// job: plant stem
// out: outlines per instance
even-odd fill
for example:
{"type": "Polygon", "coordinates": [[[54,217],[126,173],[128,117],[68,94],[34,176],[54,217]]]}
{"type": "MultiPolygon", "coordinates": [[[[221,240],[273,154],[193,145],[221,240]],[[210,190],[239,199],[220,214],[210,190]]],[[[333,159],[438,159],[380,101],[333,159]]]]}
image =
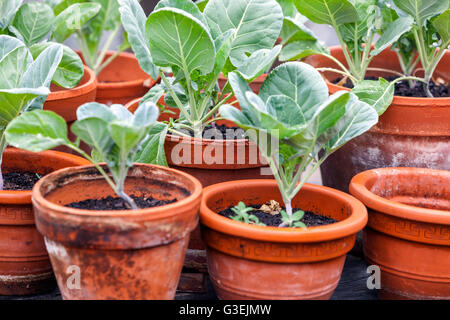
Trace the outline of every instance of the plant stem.
{"type": "Polygon", "coordinates": [[[5,150],[7,146],[7,144],[4,133],[1,137],[0,140],[0,190],[3,190],[4,184],[3,176],[1,166],[2,166],[3,156],[5,150]]]}
{"type": "Polygon", "coordinates": [[[357,80],[354,76],[349,73],[346,73],[346,72],[331,68],[327,68],[323,67],[324,68],[316,68],[317,71],[324,72],[332,72],[340,74],[350,78],[353,84],[354,84],[358,81],[357,80]]]}
{"type": "Polygon", "coordinates": [[[105,58],[106,54],[115,38],[121,27],[120,25],[118,28],[117,28],[113,31],[111,33],[107,39],[103,48],[100,54],[97,58],[96,63],[94,69],[95,70],[97,75],[98,75],[97,71],[103,62],[104,58],[105,58]]]}
{"type": "Polygon", "coordinates": [[[114,54],[107,59],[104,63],[95,70],[96,75],[99,75],[104,69],[105,68],[111,63],[123,52],[129,48],[123,48],[118,50],[117,50],[114,54]]]}
{"type": "Polygon", "coordinates": [[[162,70],[160,70],[160,74],[161,78],[162,79],[170,94],[173,98],[178,107],[188,122],[192,123],[191,117],[190,116],[185,108],[172,88],[162,70]]]}

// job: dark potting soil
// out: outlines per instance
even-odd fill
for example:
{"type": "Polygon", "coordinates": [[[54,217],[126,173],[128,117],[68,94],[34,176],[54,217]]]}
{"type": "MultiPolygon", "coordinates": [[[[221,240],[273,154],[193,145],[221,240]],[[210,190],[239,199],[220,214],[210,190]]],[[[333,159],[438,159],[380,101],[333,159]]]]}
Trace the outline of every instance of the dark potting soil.
{"type": "MultiPolygon", "coordinates": [[[[203,138],[207,139],[220,140],[233,140],[246,139],[245,135],[245,131],[241,128],[237,127],[229,127],[225,125],[214,125],[216,124],[208,126],[204,129],[203,138]]],[[[194,136],[193,132],[188,132],[192,137],[194,136]]]]}
{"type": "MultiPolygon", "coordinates": [[[[316,214],[310,211],[305,211],[304,215],[301,221],[308,227],[327,225],[332,224],[338,222],[337,220],[321,215],[316,214]]],[[[256,209],[248,213],[258,217],[259,221],[263,223],[267,226],[278,227],[282,223],[281,214],[273,215],[256,209]]],[[[230,207],[220,212],[218,214],[228,218],[234,217],[235,213],[231,209],[234,207],[230,207]]],[[[256,208],[260,208],[262,206],[257,204],[255,205],[249,205],[248,207],[256,208]]],[[[294,213],[302,209],[298,208],[293,208],[294,213]]]]}
{"type": "MultiPolygon", "coordinates": [[[[101,211],[110,210],[130,210],[130,208],[126,202],[122,198],[109,196],[101,199],[88,199],[83,201],[71,203],[64,206],[78,209],[91,210],[101,211]]],[[[137,206],[142,209],[147,208],[157,207],[173,203],[177,201],[177,199],[167,200],[158,200],[151,197],[136,197],[132,196],[137,206]]]]}
{"type": "MultiPolygon", "coordinates": [[[[408,81],[401,81],[395,85],[395,96],[414,97],[427,97],[422,82],[416,82],[414,86],[410,87],[408,81]]],[[[450,84],[437,84],[431,80],[429,88],[431,92],[435,98],[450,97],[450,84]]],[[[345,82],[344,87],[353,88],[353,85],[349,79],[345,82]]],[[[385,79],[390,82],[399,77],[396,76],[392,76],[385,79]]],[[[365,80],[378,80],[378,78],[374,77],[366,77],[365,80]]],[[[342,78],[333,81],[335,84],[341,82],[342,78]]]]}
{"type": "Polygon", "coordinates": [[[42,176],[36,173],[30,172],[9,172],[3,174],[4,185],[3,188],[4,190],[23,191],[27,191],[32,190],[33,187],[38,181],[42,176]]]}

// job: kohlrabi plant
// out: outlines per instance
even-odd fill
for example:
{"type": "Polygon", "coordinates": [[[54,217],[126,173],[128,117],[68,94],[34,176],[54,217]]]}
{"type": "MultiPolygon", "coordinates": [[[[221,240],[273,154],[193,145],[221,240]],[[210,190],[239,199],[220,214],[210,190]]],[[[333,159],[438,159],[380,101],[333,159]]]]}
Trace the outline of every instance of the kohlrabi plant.
{"type": "Polygon", "coordinates": [[[147,19],[137,0],[119,0],[122,23],[129,36],[129,41],[139,61],[141,68],[154,78],[160,75],[162,79],[161,85],[152,88],[143,100],[157,102],[164,93],[166,105],[180,109],[180,118],[170,123],[168,130],[172,133],[182,135],[187,129],[195,138],[202,138],[203,130],[210,124],[219,119],[217,112],[220,107],[233,97],[228,84],[220,93],[217,81],[222,72],[225,76],[232,71],[238,73],[246,82],[250,82],[269,69],[280,52],[281,46],[274,46],[283,24],[282,10],[276,0],[209,0],[205,6],[205,1],[198,6],[192,0],[161,0],[147,19]],[[170,71],[173,76],[168,78],[164,71],[170,71]]]}
{"type": "MultiPolygon", "coordinates": [[[[52,79],[63,56],[63,46],[56,44],[51,45],[44,50],[34,59],[26,45],[18,39],[7,35],[0,35],[0,166],[1,168],[2,156],[7,146],[7,142],[5,136],[5,130],[8,124],[15,119],[21,114],[33,109],[42,108],[44,101],[50,92],[49,88],[52,79]]],[[[0,189],[3,190],[3,179],[0,170],[0,189]]]]}
{"type": "Polygon", "coordinates": [[[382,17],[379,6],[376,5],[379,0],[293,0],[296,5],[299,12],[315,23],[329,25],[336,33],[344,54],[347,67],[342,63],[329,54],[320,50],[312,50],[309,48],[303,49],[300,45],[297,51],[292,53],[287,60],[293,60],[313,54],[320,54],[325,56],[336,63],[340,69],[326,68],[319,68],[318,71],[325,71],[334,72],[340,74],[345,78],[349,78],[354,85],[364,80],[368,70],[379,71],[391,71],[370,68],[369,66],[372,59],[395,42],[404,34],[410,30],[410,26],[404,19],[398,20],[388,26],[381,37],[376,41],[372,49],[372,45],[375,35],[380,28],[382,21],[382,17]]]}
{"type": "Polygon", "coordinates": [[[51,0],[56,3],[53,9],[56,14],[63,12],[71,8],[84,8],[76,13],[80,15],[80,20],[79,28],[73,31],[83,57],[86,63],[97,75],[124,51],[130,48],[128,43],[127,36],[123,31],[120,19],[118,0],[51,0]],[[120,46],[116,49],[114,53],[106,59],[107,51],[111,50],[113,42],[121,37],[122,35],[123,40],[120,46]],[[98,13],[94,14],[95,10],[98,13]],[[106,37],[104,41],[101,40],[106,37]]]}
{"type": "MultiPolygon", "coordinates": [[[[93,17],[100,11],[100,4],[82,3],[72,3],[76,1],[49,1],[43,2],[35,1],[23,3],[23,1],[0,0],[1,15],[0,20],[0,34],[7,34],[15,37],[24,42],[28,47],[34,58],[55,43],[62,43],[71,35],[82,27],[84,23],[93,17]],[[49,5],[54,5],[54,9],[49,5]]],[[[66,88],[73,88],[80,82],[84,74],[84,67],[81,59],[73,50],[66,46],[63,46],[63,57],[52,81],[57,85],[66,88]]]]}
{"type": "Polygon", "coordinates": [[[146,103],[138,107],[134,115],[121,105],[114,105],[110,107],[97,103],[87,103],[77,109],[77,119],[71,127],[71,131],[78,137],[74,143],[68,139],[68,130],[67,125],[63,118],[50,111],[35,110],[24,114],[10,122],[6,130],[6,141],[13,146],[34,152],[38,152],[51,149],[60,146],[65,146],[77,152],[93,163],[117,195],[127,203],[131,209],[139,209],[133,199],[125,193],[124,186],[128,171],[133,166],[133,162],[148,138],[150,129],[156,121],[159,113],[158,107],[152,103],[146,103]],[[93,152],[90,157],[79,146],[81,140],[92,148],[93,152]],[[101,163],[105,163],[109,172],[105,171],[101,163]]]}
{"type": "MultiPolygon", "coordinates": [[[[429,88],[429,84],[438,65],[450,45],[450,0],[393,0],[399,17],[392,23],[395,25],[400,25],[398,21],[402,21],[401,25],[403,25],[405,30],[411,30],[410,38],[414,38],[414,51],[405,57],[407,61],[414,59],[414,53],[417,53],[419,62],[421,62],[424,73],[424,90],[428,97],[433,97],[429,88]]],[[[414,67],[415,62],[412,63],[414,67]]]]}
{"type": "MultiPolygon", "coordinates": [[[[229,80],[242,110],[229,105],[221,106],[220,113],[223,117],[234,122],[246,130],[249,138],[257,143],[260,150],[269,164],[278,185],[286,210],[282,225],[291,227],[300,226],[301,213],[293,214],[292,200],[311,176],[330,155],[352,139],[364,133],[378,122],[378,114],[373,101],[380,101],[380,93],[368,92],[360,99],[355,93],[342,91],[329,96],[327,86],[320,73],[311,66],[300,62],[288,62],[274,69],[265,80],[258,95],[252,92],[244,79],[237,73],[229,73],[229,80]]],[[[391,101],[385,101],[388,105],[391,101]]]]}

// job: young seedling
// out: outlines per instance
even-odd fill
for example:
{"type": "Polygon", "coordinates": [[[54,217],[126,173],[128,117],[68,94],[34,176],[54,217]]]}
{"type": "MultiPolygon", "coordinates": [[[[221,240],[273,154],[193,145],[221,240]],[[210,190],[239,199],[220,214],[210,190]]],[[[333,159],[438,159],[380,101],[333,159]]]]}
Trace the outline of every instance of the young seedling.
{"type": "MultiPolygon", "coordinates": [[[[97,14],[100,9],[100,5],[92,3],[77,3],[71,4],[76,1],[47,1],[55,6],[54,10],[48,3],[33,1],[22,4],[23,1],[0,0],[0,8],[2,8],[2,16],[0,19],[0,34],[6,34],[14,36],[24,42],[29,49],[34,59],[44,51],[55,43],[62,43],[73,33],[80,29],[82,25],[97,14]]],[[[68,88],[73,88],[80,82],[84,75],[84,67],[81,59],[73,50],[66,46],[63,46],[63,57],[57,70],[54,75],[52,82],[61,87],[68,88]]]]}
{"type": "Polygon", "coordinates": [[[137,0],[119,0],[122,23],[129,36],[129,41],[138,59],[143,70],[153,77],[161,76],[162,84],[155,87],[144,97],[143,102],[148,101],[157,102],[165,93],[165,103],[169,106],[178,108],[181,114],[179,119],[170,123],[168,129],[171,133],[186,136],[186,130],[200,139],[206,126],[218,120],[217,110],[233,97],[228,84],[220,95],[217,79],[222,72],[225,76],[231,71],[237,72],[248,82],[254,80],[271,66],[281,50],[281,46],[273,47],[282,28],[283,16],[281,8],[275,0],[211,0],[198,6],[192,0],[181,0],[177,1],[163,0],[159,2],[151,15],[147,19],[137,0]],[[171,70],[173,77],[167,77],[163,70],[171,70]]]}
{"type": "Polygon", "coordinates": [[[414,44],[424,72],[424,89],[428,97],[433,97],[429,88],[429,84],[438,65],[450,45],[450,0],[429,0],[425,1],[419,0],[394,0],[398,14],[405,16],[396,20],[397,21],[403,19],[407,21],[415,42],[414,44]]]}
{"type": "MultiPolygon", "coordinates": [[[[52,45],[47,48],[34,60],[25,43],[18,39],[7,35],[0,35],[0,72],[0,169],[1,166],[3,154],[8,144],[5,137],[5,130],[8,124],[20,115],[34,108],[42,108],[44,101],[50,92],[49,87],[52,79],[63,56],[63,46],[56,44],[52,45]]],[[[0,190],[3,190],[3,178],[0,170],[0,190]]]]}
{"type": "MultiPolygon", "coordinates": [[[[289,62],[278,67],[270,73],[261,88],[259,95],[253,93],[243,78],[238,73],[229,73],[229,80],[242,110],[226,104],[220,108],[220,114],[225,118],[234,122],[246,130],[253,132],[249,137],[258,144],[259,149],[265,157],[277,182],[286,209],[282,226],[300,226],[301,212],[293,214],[292,200],[311,176],[328,157],[347,142],[369,130],[379,120],[373,101],[381,101],[377,93],[367,92],[364,99],[371,104],[365,102],[352,92],[342,91],[329,96],[327,86],[320,73],[311,66],[300,62],[289,62]]],[[[383,102],[389,104],[393,96],[392,92],[383,102]]]]}
{"type": "Polygon", "coordinates": [[[298,210],[300,211],[297,211],[291,215],[290,215],[284,210],[283,209],[280,213],[282,217],[282,223],[279,227],[289,227],[306,228],[306,225],[301,221],[304,215],[304,211],[298,210]]]}
{"type": "Polygon", "coordinates": [[[133,198],[127,195],[124,188],[127,174],[135,159],[149,135],[150,130],[156,121],[159,113],[158,107],[152,103],[145,103],[138,108],[133,116],[123,105],[114,105],[110,107],[97,103],[88,103],[81,106],[77,111],[77,118],[70,130],[79,138],[74,142],[70,141],[67,136],[68,131],[66,123],[61,117],[50,111],[37,110],[23,114],[11,122],[6,129],[6,141],[13,146],[33,152],[39,152],[61,146],[65,146],[77,152],[93,163],[117,195],[123,199],[133,209],[138,209],[133,198]],[[78,146],[82,140],[93,149],[91,156],[87,154],[78,146]],[[109,172],[104,170],[105,165],[109,172]]]}
{"type": "Polygon", "coordinates": [[[260,222],[258,217],[252,214],[248,213],[254,210],[254,209],[250,207],[246,207],[246,205],[241,201],[236,206],[231,209],[235,214],[236,215],[230,218],[233,219],[233,220],[246,223],[249,224],[254,224],[262,226],[265,226],[265,224],[260,222]]]}

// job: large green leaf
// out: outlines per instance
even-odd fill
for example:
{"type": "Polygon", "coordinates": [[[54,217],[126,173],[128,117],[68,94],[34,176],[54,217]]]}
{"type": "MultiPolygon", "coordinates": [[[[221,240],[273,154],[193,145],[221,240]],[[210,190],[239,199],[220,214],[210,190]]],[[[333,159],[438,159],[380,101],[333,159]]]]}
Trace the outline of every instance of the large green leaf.
{"type": "Polygon", "coordinates": [[[342,24],[339,29],[344,41],[348,43],[353,44],[355,39],[361,40],[367,35],[368,31],[375,28],[376,16],[376,0],[349,0],[350,3],[354,5],[356,11],[358,16],[358,20],[354,22],[342,24]]]}
{"type": "Polygon", "coordinates": [[[13,26],[17,29],[23,38],[25,43],[30,46],[42,40],[50,31],[53,25],[54,19],[55,18],[51,7],[44,3],[36,2],[30,2],[21,6],[16,15],[13,22],[13,26]]]}
{"type": "Polygon", "coordinates": [[[353,23],[358,21],[358,15],[356,10],[350,1],[346,0],[294,0],[295,3],[299,12],[304,15],[312,21],[319,24],[340,25],[346,23],[353,23]]]}
{"type": "Polygon", "coordinates": [[[24,47],[25,45],[22,41],[14,37],[12,37],[8,35],[0,35],[0,60],[1,60],[9,53],[15,49],[19,47],[24,47]]]}
{"type": "MultiPolygon", "coordinates": [[[[63,55],[60,63],[53,77],[52,82],[61,87],[68,88],[72,88],[79,84],[84,75],[84,68],[83,63],[81,59],[78,54],[68,47],[62,44],[63,50],[63,55]]],[[[51,42],[45,42],[43,43],[36,44],[30,47],[30,51],[35,59],[46,49],[55,44],[51,42]]]]}
{"type": "Polygon", "coordinates": [[[283,14],[280,5],[274,0],[243,0],[239,1],[233,0],[210,0],[205,9],[204,13],[207,19],[213,38],[217,38],[226,32],[231,29],[235,29],[235,35],[230,56],[231,63],[237,67],[246,61],[247,55],[261,49],[271,49],[279,36],[283,23],[283,14]]]}
{"type": "Polygon", "coordinates": [[[25,113],[11,121],[7,128],[5,136],[8,143],[12,146],[34,152],[39,152],[47,150],[69,143],[67,136],[67,126],[64,119],[51,111],[35,110],[34,111],[25,113]]]}
{"type": "Polygon", "coordinates": [[[108,130],[109,134],[113,140],[120,150],[122,154],[129,154],[143,139],[147,133],[147,129],[144,127],[137,127],[131,123],[127,121],[116,120],[108,124],[108,130]]]}
{"type": "Polygon", "coordinates": [[[299,60],[311,55],[323,53],[329,54],[328,48],[319,41],[313,40],[304,40],[292,42],[283,47],[279,57],[279,61],[292,61],[299,60]]]}
{"type": "Polygon", "coordinates": [[[158,122],[154,124],[150,130],[148,139],[144,142],[140,150],[137,154],[134,161],[140,163],[145,163],[162,165],[167,166],[167,162],[164,148],[164,144],[168,128],[166,124],[158,122]]]}
{"type": "Polygon", "coordinates": [[[367,103],[371,106],[377,111],[378,115],[382,115],[390,105],[392,103],[394,95],[395,87],[393,83],[389,83],[386,79],[381,78],[377,81],[369,80],[365,80],[358,82],[352,91],[360,100],[367,103]]]}
{"type": "Polygon", "coordinates": [[[108,122],[102,119],[90,117],[91,118],[78,119],[71,127],[71,131],[79,138],[90,146],[99,154],[102,159],[106,159],[109,152],[113,146],[114,142],[111,137],[108,131],[108,122]]]}
{"type": "Polygon", "coordinates": [[[0,0],[0,30],[2,29],[6,29],[11,23],[17,11],[22,4],[24,0],[0,0]]]}
{"type": "Polygon", "coordinates": [[[163,8],[176,8],[184,11],[189,13],[204,24],[206,27],[207,23],[206,19],[196,4],[190,0],[160,0],[156,6],[155,6],[154,10],[157,10],[163,8]]]}
{"type": "Polygon", "coordinates": [[[27,68],[29,60],[28,61],[29,52],[26,47],[17,47],[6,54],[0,61],[0,88],[7,89],[11,89],[19,87],[20,82],[23,74],[27,68]]]}
{"type": "Polygon", "coordinates": [[[370,51],[372,56],[376,56],[391,45],[399,40],[403,35],[411,30],[414,22],[413,18],[408,16],[409,17],[401,17],[392,22],[387,29],[383,31],[383,33],[375,45],[374,50],[370,51]]]}
{"type": "Polygon", "coordinates": [[[445,44],[450,45],[450,9],[448,9],[438,16],[433,22],[433,24],[440,36],[442,41],[442,45],[445,46],[445,44]]]}
{"type": "Polygon", "coordinates": [[[145,32],[146,17],[144,12],[137,0],[118,0],[120,5],[120,12],[122,24],[128,35],[128,40],[139,62],[141,68],[154,79],[158,79],[159,73],[158,69],[154,64],[150,52],[149,44],[145,32]]]}
{"type": "Polygon", "coordinates": [[[308,40],[312,41],[316,41],[317,39],[313,32],[308,28],[298,19],[288,17],[284,17],[283,27],[280,35],[283,44],[287,44],[291,42],[308,40]]]}
{"type": "Polygon", "coordinates": [[[207,27],[203,25],[200,21],[190,14],[184,11],[174,8],[162,8],[152,13],[147,21],[146,27],[148,38],[150,42],[150,50],[154,63],[162,67],[171,67],[175,66],[187,73],[191,74],[194,70],[198,70],[203,74],[207,74],[213,70],[215,59],[215,46],[207,27]]]}
{"type": "Polygon", "coordinates": [[[413,17],[417,24],[421,27],[425,26],[427,21],[431,18],[443,12],[449,8],[449,0],[394,0],[395,5],[400,9],[413,17]]]}
{"type": "Polygon", "coordinates": [[[150,102],[146,102],[144,103],[139,105],[138,109],[136,110],[134,114],[133,125],[137,127],[140,127],[147,128],[151,126],[157,121],[159,114],[159,109],[156,105],[155,103],[150,102]]]}
{"type": "Polygon", "coordinates": [[[281,51],[281,45],[277,45],[272,50],[268,49],[261,49],[253,53],[243,64],[238,67],[237,71],[243,78],[249,82],[252,81],[265,72],[271,67],[281,51]]]}
{"type": "Polygon", "coordinates": [[[110,108],[103,104],[98,103],[94,102],[90,102],[83,105],[78,108],[76,112],[77,114],[77,120],[83,120],[89,118],[97,118],[102,119],[107,122],[110,122],[118,119],[111,110],[110,108]]]}
{"type": "Polygon", "coordinates": [[[71,36],[75,32],[81,29],[85,23],[86,23],[95,16],[100,11],[101,7],[98,3],[75,3],[67,8],[56,17],[54,21],[55,28],[52,35],[54,40],[61,43],[71,36]]]}
{"type": "Polygon", "coordinates": [[[266,103],[270,96],[283,95],[291,98],[297,105],[301,106],[304,118],[309,121],[314,113],[314,108],[325,102],[328,96],[328,88],[320,73],[311,66],[307,64],[299,62],[288,62],[274,69],[268,76],[261,87],[260,92],[260,96],[266,103]]]}
{"type": "Polygon", "coordinates": [[[347,108],[345,114],[336,124],[331,130],[334,134],[329,134],[325,133],[325,136],[332,137],[326,142],[325,146],[328,152],[333,152],[349,141],[369,130],[373,126],[378,122],[378,115],[375,109],[368,104],[360,100],[351,93],[351,99],[347,105],[347,108]]]}

